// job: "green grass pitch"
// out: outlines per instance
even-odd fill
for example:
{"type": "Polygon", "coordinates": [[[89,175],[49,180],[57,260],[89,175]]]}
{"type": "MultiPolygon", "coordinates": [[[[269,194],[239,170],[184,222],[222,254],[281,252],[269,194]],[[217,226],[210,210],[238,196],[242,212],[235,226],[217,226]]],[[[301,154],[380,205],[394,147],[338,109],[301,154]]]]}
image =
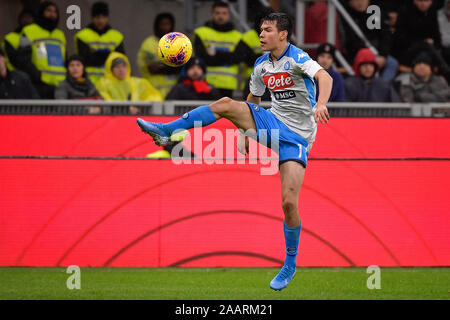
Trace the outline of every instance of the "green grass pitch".
{"type": "Polygon", "coordinates": [[[269,289],[269,282],[279,269],[271,268],[81,268],[81,289],[68,290],[66,283],[71,274],[67,274],[65,268],[5,267],[0,267],[0,299],[127,299],[188,300],[226,300],[230,299],[247,300],[267,300],[350,299],[450,299],[450,268],[381,268],[381,289],[368,289],[366,283],[370,274],[366,273],[366,268],[299,268],[295,277],[287,288],[279,293],[269,289]]]}

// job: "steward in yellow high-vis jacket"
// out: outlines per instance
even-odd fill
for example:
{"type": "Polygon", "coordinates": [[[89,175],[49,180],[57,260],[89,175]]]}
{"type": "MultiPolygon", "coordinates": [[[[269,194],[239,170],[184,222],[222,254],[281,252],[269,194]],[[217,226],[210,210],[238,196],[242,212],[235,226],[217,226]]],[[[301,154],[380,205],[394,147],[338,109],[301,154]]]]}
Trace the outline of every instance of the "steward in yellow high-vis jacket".
{"type": "Polygon", "coordinates": [[[65,79],[66,73],[65,63],[66,51],[66,39],[63,32],[57,28],[59,20],[59,15],[58,8],[54,2],[46,1],[40,4],[38,16],[36,22],[27,26],[22,29],[16,63],[17,69],[25,71],[31,78],[42,99],[53,99],[56,85],[65,79]]]}
{"type": "Polygon", "coordinates": [[[91,81],[95,84],[99,79],[105,75],[105,62],[110,53],[115,51],[125,53],[123,41],[124,38],[121,32],[112,28],[108,23],[109,21],[109,8],[107,3],[101,2],[97,2],[93,4],[91,11],[92,21],[87,27],[76,33],[74,38],[75,42],[75,51],[86,61],[86,71],[88,74],[91,81]]]}
{"type": "MultiPolygon", "coordinates": [[[[105,63],[105,76],[98,81],[96,85],[99,92],[105,100],[114,101],[163,101],[160,92],[153,87],[146,79],[131,76],[131,68],[128,58],[123,54],[118,52],[114,52],[110,54],[105,63]]],[[[129,112],[134,114],[139,112],[138,108],[131,106],[129,112]]]]}
{"type": "Polygon", "coordinates": [[[235,29],[231,19],[231,15],[229,7],[227,3],[218,1],[213,4],[212,15],[212,20],[207,22],[204,26],[195,29],[194,34],[194,49],[195,55],[203,59],[207,66],[206,80],[220,91],[222,96],[232,96],[232,92],[237,89],[238,83],[239,62],[241,62],[243,57],[239,54],[238,45],[241,41],[242,35],[239,31],[235,29]]]}
{"type": "Polygon", "coordinates": [[[16,66],[17,62],[16,60],[20,43],[21,34],[23,27],[33,23],[34,21],[34,14],[31,10],[25,9],[21,11],[18,17],[18,27],[13,31],[7,34],[4,38],[1,45],[5,54],[6,63],[8,70],[13,71],[17,70],[16,66]]]}
{"type": "Polygon", "coordinates": [[[154,23],[154,34],[144,40],[138,53],[138,65],[142,76],[150,82],[156,89],[160,91],[164,99],[177,82],[181,71],[181,67],[170,67],[161,62],[158,56],[158,45],[161,37],[166,34],[174,31],[175,19],[171,13],[161,13],[156,16],[154,23]]]}

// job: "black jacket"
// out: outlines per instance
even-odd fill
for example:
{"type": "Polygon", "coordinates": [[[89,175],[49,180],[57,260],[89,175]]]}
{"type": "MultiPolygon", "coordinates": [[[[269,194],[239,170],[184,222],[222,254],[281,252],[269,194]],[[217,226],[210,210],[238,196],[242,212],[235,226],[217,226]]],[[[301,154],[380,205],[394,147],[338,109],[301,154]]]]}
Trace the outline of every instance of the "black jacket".
{"type": "Polygon", "coordinates": [[[427,13],[424,13],[418,10],[412,3],[405,11],[399,14],[398,20],[396,26],[396,32],[394,38],[394,45],[395,43],[394,52],[396,57],[401,58],[403,52],[407,50],[414,45],[422,42],[426,39],[429,38],[433,39],[435,47],[439,49],[441,46],[441,40],[436,10],[433,7],[429,9],[427,13]]]}
{"type": "Polygon", "coordinates": [[[29,77],[26,73],[18,71],[8,71],[6,78],[0,77],[0,99],[38,99],[40,98],[36,90],[32,84],[29,77]]]}
{"type": "Polygon", "coordinates": [[[173,87],[166,97],[166,100],[211,100],[211,101],[219,99],[221,96],[218,90],[210,85],[211,91],[208,93],[197,93],[192,86],[187,85],[182,82],[180,82],[173,87]]]}
{"type": "MultiPolygon", "coordinates": [[[[379,51],[379,55],[386,56],[390,54],[392,43],[392,37],[388,25],[381,18],[381,29],[368,29],[367,22],[371,14],[364,12],[359,12],[349,7],[347,7],[348,12],[370,43],[379,51]]],[[[366,47],[365,43],[359,38],[347,22],[342,17],[340,20],[340,32],[341,46],[343,47],[343,51],[349,63],[352,64],[354,58],[359,50],[366,47]]]]}

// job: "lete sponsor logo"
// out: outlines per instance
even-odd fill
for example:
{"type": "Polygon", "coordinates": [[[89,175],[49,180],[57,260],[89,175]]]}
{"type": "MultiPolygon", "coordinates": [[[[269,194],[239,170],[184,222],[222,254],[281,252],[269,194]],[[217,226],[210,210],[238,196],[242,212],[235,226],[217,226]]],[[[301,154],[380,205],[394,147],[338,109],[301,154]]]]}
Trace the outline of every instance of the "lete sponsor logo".
{"type": "Polygon", "coordinates": [[[271,90],[274,91],[284,89],[290,87],[294,85],[294,83],[289,73],[285,72],[281,73],[280,73],[264,76],[264,82],[267,87],[271,90]]]}

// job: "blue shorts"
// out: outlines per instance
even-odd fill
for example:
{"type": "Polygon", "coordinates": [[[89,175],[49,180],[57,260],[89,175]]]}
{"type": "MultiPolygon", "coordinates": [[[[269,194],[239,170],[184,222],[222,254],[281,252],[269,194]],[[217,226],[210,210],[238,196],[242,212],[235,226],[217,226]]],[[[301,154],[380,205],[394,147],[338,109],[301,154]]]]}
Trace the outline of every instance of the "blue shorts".
{"type": "Polygon", "coordinates": [[[279,164],[288,161],[295,161],[301,163],[306,169],[308,154],[308,142],[302,137],[288,128],[288,127],[269,111],[256,104],[251,103],[247,103],[252,113],[257,129],[257,141],[270,148],[278,152],[279,156],[279,164]],[[277,129],[279,134],[278,145],[271,145],[272,137],[274,129],[277,129]]]}

